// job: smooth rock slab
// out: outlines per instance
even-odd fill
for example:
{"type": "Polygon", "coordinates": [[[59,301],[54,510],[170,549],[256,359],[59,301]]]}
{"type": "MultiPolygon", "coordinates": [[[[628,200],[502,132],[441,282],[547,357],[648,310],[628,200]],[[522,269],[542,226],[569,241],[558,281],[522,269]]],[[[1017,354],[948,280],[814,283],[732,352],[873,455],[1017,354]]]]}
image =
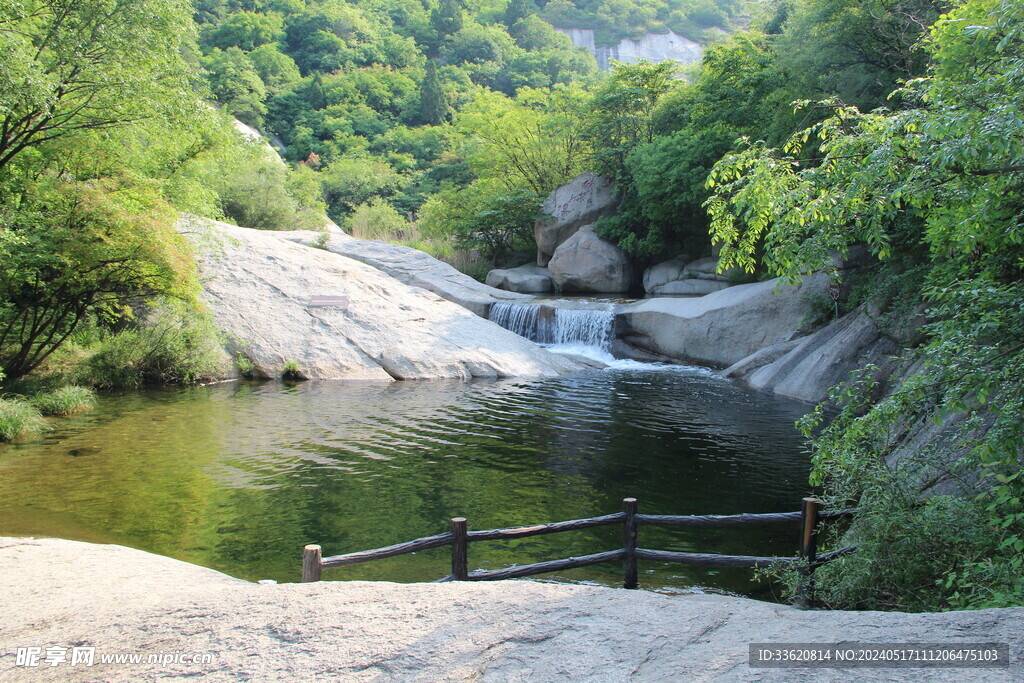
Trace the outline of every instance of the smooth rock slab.
{"type": "MultiPolygon", "coordinates": [[[[450,265],[414,248],[376,240],[365,240],[354,238],[335,227],[329,234],[326,250],[365,263],[410,286],[423,288],[464,307],[481,317],[486,318],[492,303],[504,301],[528,300],[527,296],[511,291],[504,291],[481,283],[450,265]]],[[[283,238],[309,245],[316,244],[322,234],[311,231],[289,231],[278,233],[283,238]]]]}
{"type": "Polygon", "coordinates": [[[702,297],[688,298],[654,298],[623,306],[620,310],[626,341],[649,351],[697,364],[721,367],[729,366],[762,349],[800,337],[802,324],[811,307],[803,295],[814,290],[824,292],[828,282],[827,275],[815,274],[806,278],[797,286],[784,285],[778,280],[729,287],[702,297]]]}
{"type": "MultiPolygon", "coordinates": [[[[50,539],[0,538],[0,590],[6,610],[0,624],[0,679],[7,681],[148,681],[205,676],[214,681],[466,681],[810,681],[1020,681],[1024,675],[1024,607],[929,614],[812,611],[712,593],[676,595],[524,580],[484,583],[405,584],[339,581],[262,585],[238,580],[219,572],[126,547],[50,539]],[[1010,669],[753,668],[748,665],[749,643],[973,643],[988,642],[1010,643],[1010,669]],[[96,666],[16,667],[14,653],[19,646],[67,646],[84,642],[97,648],[96,666]],[[212,654],[210,663],[175,662],[132,665],[99,663],[99,654],[158,653],[212,654]]],[[[345,568],[324,572],[343,580],[345,568]]]]}
{"type": "Polygon", "coordinates": [[[212,309],[217,327],[230,338],[229,351],[246,355],[262,376],[279,377],[286,361],[296,361],[304,378],[376,380],[532,376],[551,376],[581,367],[574,360],[549,352],[431,292],[405,284],[368,265],[331,252],[296,243],[273,232],[247,229],[198,219],[183,219],[180,227],[197,247],[205,300],[212,309]],[[342,305],[317,306],[315,297],[341,297],[342,305]]]}
{"type": "Polygon", "coordinates": [[[599,237],[593,230],[593,225],[583,227],[557,248],[548,266],[548,271],[556,290],[560,292],[617,293],[628,291],[632,282],[632,270],[629,258],[624,251],[617,246],[599,237]]]}
{"type": "Polygon", "coordinates": [[[525,265],[509,269],[494,269],[487,274],[486,285],[499,289],[526,294],[540,294],[553,292],[554,288],[548,269],[532,264],[525,265]]]}

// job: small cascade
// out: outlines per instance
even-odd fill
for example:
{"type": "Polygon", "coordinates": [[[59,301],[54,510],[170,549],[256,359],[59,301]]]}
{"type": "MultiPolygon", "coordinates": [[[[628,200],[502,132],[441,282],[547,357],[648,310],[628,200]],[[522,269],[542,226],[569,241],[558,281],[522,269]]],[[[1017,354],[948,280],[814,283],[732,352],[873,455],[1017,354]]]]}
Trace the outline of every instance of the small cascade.
{"type": "Polygon", "coordinates": [[[509,330],[538,343],[547,345],[591,348],[607,353],[613,340],[614,311],[609,308],[562,308],[544,304],[495,303],[490,307],[489,320],[509,330]]]}

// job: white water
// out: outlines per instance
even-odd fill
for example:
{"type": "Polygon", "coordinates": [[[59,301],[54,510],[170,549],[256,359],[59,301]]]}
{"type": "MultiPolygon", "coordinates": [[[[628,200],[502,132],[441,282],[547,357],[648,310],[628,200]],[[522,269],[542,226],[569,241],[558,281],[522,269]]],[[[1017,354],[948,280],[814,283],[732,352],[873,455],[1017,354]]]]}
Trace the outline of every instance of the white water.
{"type": "Polygon", "coordinates": [[[520,304],[514,303],[494,303],[489,311],[489,319],[503,327],[543,346],[553,352],[584,357],[602,363],[610,369],[621,370],[641,369],[646,370],[696,371],[704,375],[704,369],[660,363],[648,363],[614,357],[610,351],[614,338],[614,307],[609,304],[601,304],[580,308],[581,302],[553,301],[549,303],[520,304]],[[572,308],[565,308],[561,306],[577,306],[572,308]]]}

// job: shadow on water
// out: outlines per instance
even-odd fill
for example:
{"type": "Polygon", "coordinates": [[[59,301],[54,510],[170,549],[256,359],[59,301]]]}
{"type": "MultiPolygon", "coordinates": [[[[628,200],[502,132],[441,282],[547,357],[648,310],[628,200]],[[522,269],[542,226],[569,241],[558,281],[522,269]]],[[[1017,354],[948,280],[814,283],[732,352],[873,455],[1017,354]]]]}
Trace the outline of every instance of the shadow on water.
{"type": "MultiPolygon", "coordinates": [[[[622,497],[637,496],[642,512],[657,514],[720,514],[795,510],[805,490],[809,464],[793,424],[807,406],[758,395],[693,368],[588,371],[554,379],[463,382],[236,384],[129,392],[105,396],[94,413],[55,422],[53,431],[38,439],[0,448],[0,534],[33,534],[120,543],[194,562],[249,579],[298,580],[301,546],[316,541],[328,555],[360,550],[444,531],[449,517],[461,515],[476,529],[554,521],[619,511],[622,497]]],[[[470,568],[494,568],[620,547],[621,528],[608,528],[470,546],[470,568]]],[[[795,553],[796,529],[669,530],[644,527],[639,541],[643,547],[763,555],[795,553]]],[[[641,562],[641,583],[646,588],[679,589],[693,586],[764,595],[747,570],[708,570],[641,562]]],[[[325,579],[433,580],[448,573],[446,548],[327,572],[325,579]]],[[[622,577],[617,566],[598,566],[547,577],[615,585],[622,577]]]]}

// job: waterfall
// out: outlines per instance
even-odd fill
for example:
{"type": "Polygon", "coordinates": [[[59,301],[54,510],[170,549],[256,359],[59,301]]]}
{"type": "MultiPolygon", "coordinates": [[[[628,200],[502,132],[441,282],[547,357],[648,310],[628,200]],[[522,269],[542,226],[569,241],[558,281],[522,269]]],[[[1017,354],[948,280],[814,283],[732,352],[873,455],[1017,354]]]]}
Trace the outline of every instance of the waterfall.
{"type": "Polygon", "coordinates": [[[609,308],[562,308],[544,304],[494,303],[490,309],[488,319],[507,329],[540,344],[592,348],[608,354],[613,338],[614,311],[609,308]]]}

